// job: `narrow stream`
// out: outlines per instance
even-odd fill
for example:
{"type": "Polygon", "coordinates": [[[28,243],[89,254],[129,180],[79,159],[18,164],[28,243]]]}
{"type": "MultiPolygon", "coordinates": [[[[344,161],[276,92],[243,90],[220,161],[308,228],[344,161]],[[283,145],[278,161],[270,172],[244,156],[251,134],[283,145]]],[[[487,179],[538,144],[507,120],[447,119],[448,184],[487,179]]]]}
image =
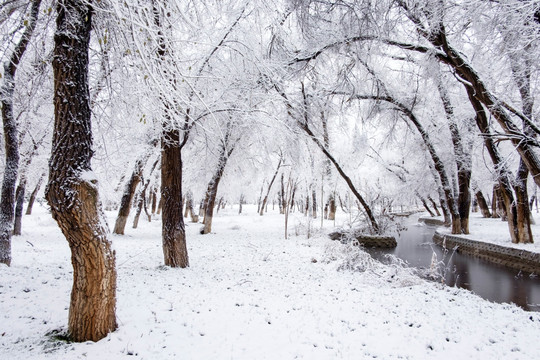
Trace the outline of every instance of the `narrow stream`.
{"type": "Polygon", "coordinates": [[[367,249],[372,256],[385,263],[385,254],[391,254],[407,262],[409,266],[424,270],[434,270],[447,285],[467,289],[487,300],[499,303],[513,303],[529,311],[540,311],[540,276],[522,272],[491,263],[474,257],[453,252],[445,253],[443,249],[432,242],[432,238],[436,227],[417,223],[417,217],[403,221],[408,230],[401,232],[398,239],[398,246],[394,249],[367,249]],[[438,264],[435,270],[431,264],[438,264]]]}

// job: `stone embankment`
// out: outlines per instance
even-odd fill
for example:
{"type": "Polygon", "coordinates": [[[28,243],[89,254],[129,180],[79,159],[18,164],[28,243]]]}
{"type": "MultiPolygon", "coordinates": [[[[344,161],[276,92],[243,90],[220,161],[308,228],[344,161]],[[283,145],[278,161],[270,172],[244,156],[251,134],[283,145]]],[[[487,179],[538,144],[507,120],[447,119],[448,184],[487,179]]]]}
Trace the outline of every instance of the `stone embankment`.
{"type": "Polygon", "coordinates": [[[531,273],[540,274],[540,253],[531,252],[526,250],[515,248],[502,246],[497,244],[470,239],[454,235],[446,234],[436,231],[433,238],[433,241],[444,248],[451,250],[455,249],[459,253],[473,256],[498,264],[511,268],[531,273]]]}

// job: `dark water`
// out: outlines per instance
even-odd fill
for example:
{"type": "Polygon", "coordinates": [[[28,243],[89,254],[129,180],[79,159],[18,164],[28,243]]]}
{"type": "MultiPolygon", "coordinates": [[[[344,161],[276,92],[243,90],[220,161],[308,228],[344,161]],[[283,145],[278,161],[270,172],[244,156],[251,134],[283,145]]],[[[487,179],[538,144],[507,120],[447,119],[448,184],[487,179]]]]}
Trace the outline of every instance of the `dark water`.
{"type": "Polygon", "coordinates": [[[405,261],[412,267],[419,269],[421,273],[445,282],[449,286],[454,286],[467,289],[487,300],[500,303],[513,303],[529,311],[540,311],[540,276],[514,270],[466,255],[462,255],[452,251],[446,252],[431,241],[436,227],[418,224],[412,219],[404,222],[408,230],[400,232],[397,248],[389,250],[368,249],[373,257],[385,262],[385,254],[392,254],[405,261]]]}

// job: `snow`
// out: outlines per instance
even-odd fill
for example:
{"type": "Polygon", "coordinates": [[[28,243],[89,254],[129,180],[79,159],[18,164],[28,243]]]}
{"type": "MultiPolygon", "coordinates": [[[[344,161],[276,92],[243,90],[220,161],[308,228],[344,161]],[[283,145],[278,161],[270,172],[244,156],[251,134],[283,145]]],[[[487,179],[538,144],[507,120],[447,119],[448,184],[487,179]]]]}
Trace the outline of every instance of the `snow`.
{"type": "MultiPolygon", "coordinates": [[[[469,222],[470,234],[466,235],[459,235],[459,236],[470,239],[499,245],[509,247],[530,251],[531,252],[540,253],[540,224],[538,223],[540,220],[540,216],[534,212],[533,215],[536,219],[535,223],[531,227],[535,243],[531,244],[513,244],[511,241],[507,222],[502,221],[500,218],[483,218],[479,212],[471,213],[469,222]]],[[[445,227],[441,227],[437,230],[444,234],[450,234],[451,230],[445,227]]]]}
{"type": "MultiPolygon", "coordinates": [[[[119,328],[99,342],[69,343],[55,339],[47,333],[66,329],[72,276],[69,248],[47,210],[36,205],[33,215],[23,218],[23,236],[13,237],[13,261],[11,267],[0,266],[0,359],[294,359],[358,359],[369,358],[392,359],[451,359],[460,358],[491,359],[496,358],[529,359],[540,358],[540,350],[536,342],[540,334],[540,314],[527,312],[513,305],[490,303],[467,291],[421,280],[404,268],[380,264],[359,251],[329,240],[321,231],[309,239],[296,232],[306,228],[307,221],[300,215],[291,213],[289,240],[283,238],[284,215],[269,213],[261,218],[253,206],[244,205],[244,214],[237,215],[237,208],[221,210],[213,219],[214,234],[198,235],[201,224],[186,223],[191,268],[174,270],[163,266],[159,221],[140,221],[138,229],[127,228],[124,236],[111,235],[117,257],[118,279],[117,315],[119,328]]],[[[317,228],[321,223],[316,219],[311,225],[317,228]]],[[[111,224],[115,213],[107,213],[111,224]]]]}

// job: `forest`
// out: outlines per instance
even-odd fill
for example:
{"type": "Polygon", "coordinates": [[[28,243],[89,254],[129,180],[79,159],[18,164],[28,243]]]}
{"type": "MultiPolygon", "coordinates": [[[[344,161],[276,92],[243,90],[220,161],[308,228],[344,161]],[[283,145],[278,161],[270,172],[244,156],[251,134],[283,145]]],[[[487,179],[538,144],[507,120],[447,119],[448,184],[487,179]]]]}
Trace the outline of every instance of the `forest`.
{"type": "MultiPolygon", "coordinates": [[[[540,3],[536,0],[206,0],[202,1],[156,0],[3,0],[0,4],[0,95],[4,136],[0,149],[2,184],[0,210],[0,283],[17,264],[21,238],[33,247],[41,240],[27,237],[49,218],[55,220],[57,234],[68,247],[72,271],[68,318],[64,337],[74,342],[100,341],[124,326],[118,318],[117,290],[122,287],[118,259],[124,243],[148,236],[160,245],[159,271],[192,271],[205,267],[201,256],[191,257],[192,246],[211,241],[212,251],[219,251],[220,233],[227,240],[232,226],[219,218],[255,214],[261,238],[287,246],[287,240],[322,236],[318,229],[343,224],[369,235],[386,235],[400,230],[395,214],[416,210],[441,219],[453,234],[475,234],[470,222],[471,211],[506,222],[508,244],[534,244],[533,229],[540,173],[538,88],[540,84],[540,3]]],[[[538,336],[540,318],[530,318],[538,336]]],[[[313,267],[323,261],[312,256],[313,267]]]]}

